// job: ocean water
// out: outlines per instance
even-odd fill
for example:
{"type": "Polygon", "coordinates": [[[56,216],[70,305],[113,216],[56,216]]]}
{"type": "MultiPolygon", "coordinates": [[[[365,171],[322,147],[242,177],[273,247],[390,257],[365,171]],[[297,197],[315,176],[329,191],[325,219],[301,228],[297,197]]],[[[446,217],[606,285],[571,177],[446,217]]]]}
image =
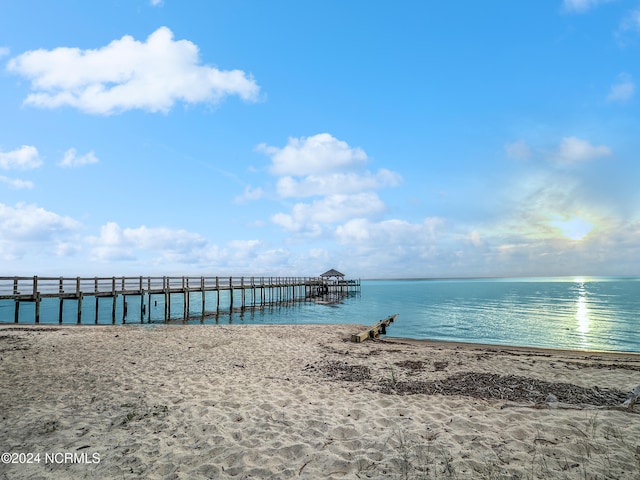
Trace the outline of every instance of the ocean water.
{"type": "MultiPolygon", "coordinates": [[[[640,277],[568,277],[556,278],[429,280],[363,280],[361,290],[335,304],[300,302],[192,319],[188,323],[283,324],[319,323],[324,324],[371,324],[392,314],[399,314],[398,320],[387,330],[388,336],[507,345],[589,350],[640,352],[640,277]]],[[[43,301],[41,309],[41,324],[58,324],[58,300],[43,301]]],[[[149,305],[144,319],[145,325],[151,313],[151,324],[163,324],[164,306],[159,300],[149,305]]],[[[128,297],[127,323],[140,324],[140,304],[136,297],[128,297]]],[[[64,303],[63,323],[75,323],[77,319],[77,303],[72,300],[64,303]]],[[[99,324],[111,323],[111,301],[102,298],[99,307],[99,324]]],[[[94,324],[95,300],[90,298],[83,303],[83,323],[94,324]]],[[[182,295],[172,297],[172,323],[182,323],[182,295]]],[[[13,302],[0,303],[0,322],[13,322],[13,302]]],[[[22,303],[20,309],[20,322],[33,323],[34,304],[22,303]]],[[[191,314],[201,312],[201,296],[191,295],[191,314]]],[[[124,317],[122,299],[118,298],[116,319],[119,324],[124,317]]],[[[207,298],[206,310],[215,310],[215,294],[207,298]]],[[[228,309],[229,300],[224,292],[221,297],[221,309],[228,309]]]]}

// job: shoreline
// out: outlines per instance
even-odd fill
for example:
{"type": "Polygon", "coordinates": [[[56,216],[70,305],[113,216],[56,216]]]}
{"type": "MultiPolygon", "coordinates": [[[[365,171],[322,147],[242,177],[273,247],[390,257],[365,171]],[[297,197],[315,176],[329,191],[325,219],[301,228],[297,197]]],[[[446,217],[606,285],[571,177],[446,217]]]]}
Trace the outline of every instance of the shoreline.
{"type": "MultiPolygon", "coordinates": [[[[254,324],[250,323],[244,324],[229,324],[185,323],[179,321],[166,323],[159,322],[149,323],[103,324],[92,324],[50,323],[30,324],[7,322],[0,322],[0,333],[4,330],[26,331],[31,330],[47,330],[83,328],[91,329],[100,328],[158,328],[167,327],[171,328],[180,327],[217,327],[221,326],[234,327],[249,327],[253,326],[266,327],[292,326],[299,327],[309,326],[322,327],[339,327],[352,328],[356,331],[365,330],[370,327],[363,324],[338,324],[316,323],[294,324],[254,324]]],[[[398,337],[387,334],[379,337],[376,341],[410,345],[443,345],[451,347],[509,350],[534,353],[593,355],[629,356],[631,360],[636,358],[640,361],[640,352],[628,351],[591,350],[548,347],[491,343],[470,342],[451,340],[398,337]]]]}
{"type": "Polygon", "coordinates": [[[417,339],[402,337],[387,336],[381,337],[381,341],[386,341],[390,343],[394,343],[414,345],[436,345],[443,344],[452,347],[464,347],[488,349],[510,350],[522,352],[558,354],[583,354],[587,356],[593,355],[628,356],[631,360],[636,359],[640,362],[640,352],[624,351],[591,350],[573,349],[531,346],[482,343],[444,340],[421,339],[417,339]]]}
{"type": "Polygon", "coordinates": [[[253,325],[157,325],[123,325],[0,326],[0,384],[10,386],[0,390],[0,446],[5,453],[53,452],[87,454],[82,460],[99,458],[99,462],[52,464],[3,464],[0,468],[8,478],[271,478],[342,479],[379,478],[420,478],[428,471],[439,478],[584,478],[584,472],[606,478],[639,478],[640,404],[632,412],[620,408],[628,391],[640,384],[640,356],[612,353],[568,351],[392,338],[354,343],[348,340],[363,325],[253,325]],[[545,401],[549,394],[557,396],[557,402],[545,401]]]}

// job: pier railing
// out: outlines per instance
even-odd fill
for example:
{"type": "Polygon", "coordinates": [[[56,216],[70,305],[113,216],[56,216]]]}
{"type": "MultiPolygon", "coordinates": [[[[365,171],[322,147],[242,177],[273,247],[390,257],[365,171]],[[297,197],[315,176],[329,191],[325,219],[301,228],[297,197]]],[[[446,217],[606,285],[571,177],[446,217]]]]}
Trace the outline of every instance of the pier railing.
{"type": "Polygon", "coordinates": [[[43,299],[59,299],[58,322],[63,323],[64,300],[77,300],[77,323],[82,323],[82,305],[87,297],[95,297],[95,323],[98,323],[99,298],[112,298],[111,321],[116,324],[116,305],[119,297],[123,297],[123,324],[127,316],[127,297],[137,297],[140,308],[140,321],[144,321],[145,314],[151,319],[151,306],[153,297],[160,295],[164,301],[164,320],[171,319],[171,296],[182,295],[183,318],[190,318],[191,302],[190,295],[195,292],[200,294],[201,301],[200,316],[207,315],[206,304],[207,292],[216,293],[216,314],[220,311],[223,292],[230,313],[236,309],[255,308],[274,303],[304,300],[334,294],[346,294],[360,289],[360,280],[329,280],[318,277],[280,277],[156,276],[118,277],[0,277],[0,301],[14,301],[14,322],[19,323],[21,302],[35,302],[34,322],[40,324],[40,307],[43,299]]]}

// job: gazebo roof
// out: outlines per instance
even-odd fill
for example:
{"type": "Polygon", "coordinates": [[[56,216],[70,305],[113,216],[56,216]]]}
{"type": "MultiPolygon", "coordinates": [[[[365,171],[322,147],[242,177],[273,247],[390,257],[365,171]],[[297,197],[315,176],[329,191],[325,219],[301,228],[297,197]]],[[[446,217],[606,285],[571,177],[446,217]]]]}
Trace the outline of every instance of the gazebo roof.
{"type": "Polygon", "coordinates": [[[332,269],[320,275],[320,277],[344,277],[345,275],[341,273],[334,269],[332,269]]]}

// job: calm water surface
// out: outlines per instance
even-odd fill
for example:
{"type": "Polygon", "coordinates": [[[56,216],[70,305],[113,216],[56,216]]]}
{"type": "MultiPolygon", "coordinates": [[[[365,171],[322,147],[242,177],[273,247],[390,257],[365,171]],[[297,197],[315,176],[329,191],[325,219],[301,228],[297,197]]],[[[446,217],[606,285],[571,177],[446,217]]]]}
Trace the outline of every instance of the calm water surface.
{"type": "Polygon", "coordinates": [[[640,352],[640,278],[572,278],[546,279],[466,280],[369,282],[362,292],[362,303],[378,303],[380,308],[387,307],[400,314],[398,321],[388,331],[390,335],[443,340],[465,341],[496,344],[595,350],[640,352]]]}
{"type": "MultiPolygon", "coordinates": [[[[317,323],[331,324],[346,323],[371,324],[396,312],[400,317],[388,330],[388,335],[411,338],[574,349],[640,352],[640,277],[568,277],[563,278],[447,280],[363,280],[361,292],[336,305],[315,304],[307,302],[230,314],[204,319],[203,323],[286,324],[317,323]]],[[[58,323],[58,302],[42,306],[42,323],[58,323]]],[[[65,302],[64,323],[75,323],[77,310],[73,302],[65,302]]],[[[0,321],[11,321],[13,317],[13,303],[0,304],[0,321]]],[[[33,305],[21,304],[21,322],[33,323],[33,305]]],[[[93,301],[83,305],[83,323],[91,324],[94,315],[91,311],[93,301]]],[[[163,304],[150,306],[153,322],[162,322],[163,304]]],[[[100,312],[101,323],[110,323],[111,302],[105,303],[100,312]]],[[[178,317],[182,313],[181,296],[176,296],[172,301],[173,316],[178,317]]],[[[191,312],[199,311],[201,299],[193,294],[191,312]]],[[[130,298],[129,312],[140,312],[134,298],[130,298]]],[[[118,305],[119,322],[122,315],[122,306],[118,305]]],[[[139,317],[128,322],[139,323],[139,317]]],[[[200,323],[199,319],[189,323],[200,323]]]]}

